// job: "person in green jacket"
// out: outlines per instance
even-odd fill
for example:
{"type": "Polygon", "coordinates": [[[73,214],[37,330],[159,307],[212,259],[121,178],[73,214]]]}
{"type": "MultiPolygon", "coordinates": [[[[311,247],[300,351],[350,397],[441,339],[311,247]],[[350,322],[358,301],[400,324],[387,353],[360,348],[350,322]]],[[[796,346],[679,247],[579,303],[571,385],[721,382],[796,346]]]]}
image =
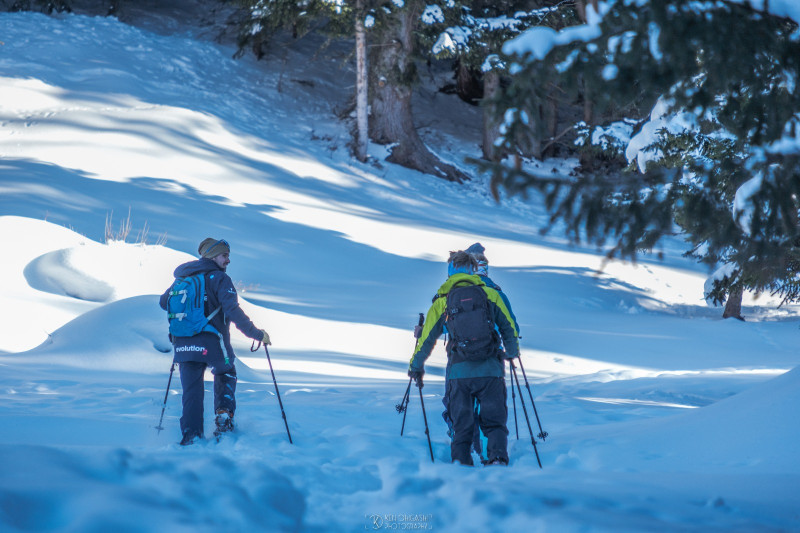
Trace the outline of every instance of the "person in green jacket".
{"type": "MultiPolygon", "coordinates": [[[[508,298],[499,286],[488,276],[489,262],[486,256],[484,255],[485,249],[480,243],[475,243],[468,247],[465,251],[471,255],[475,260],[477,264],[475,273],[487,286],[496,290],[501,297],[517,329],[516,336],[521,338],[517,321],[508,298]]],[[[483,458],[483,449],[481,439],[479,419],[479,414],[480,406],[476,400],[474,408],[474,421],[472,447],[473,451],[483,458]]],[[[442,414],[442,416],[448,426],[448,436],[452,438],[453,432],[453,425],[449,410],[449,381],[446,385],[445,392],[442,401],[445,409],[442,414]]],[[[499,349],[503,350],[502,345],[499,349]]]]}
{"type": "Polygon", "coordinates": [[[448,278],[439,289],[427,314],[423,329],[410,362],[408,375],[416,381],[418,388],[423,386],[424,365],[446,324],[448,335],[446,349],[448,360],[446,375],[449,412],[453,422],[453,438],[451,444],[451,460],[466,465],[473,465],[470,449],[473,435],[474,415],[473,407],[476,399],[480,404],[479,422],[487,441],[488,464],[508,464],[507,439],[508,433],[504,358],[513,359],[519,356],[518,329],[509,310],[498,292],[485,284],[475,273],[477,265],[475,259],[464,251],[451,252],[448,262],[448,278]],[[500,351],[500,336],[506,351],[500,351]]]}

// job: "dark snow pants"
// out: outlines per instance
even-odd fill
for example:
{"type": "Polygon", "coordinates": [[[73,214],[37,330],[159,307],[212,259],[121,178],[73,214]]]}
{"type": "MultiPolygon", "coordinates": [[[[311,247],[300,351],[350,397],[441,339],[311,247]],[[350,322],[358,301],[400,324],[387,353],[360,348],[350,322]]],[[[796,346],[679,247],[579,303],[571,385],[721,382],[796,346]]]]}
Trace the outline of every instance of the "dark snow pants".
{"type": "MultiPolygon", "coordinates": [[[[179,364],[181,381],[183,392],[182,403],[183,409],[180,424],[182,435],[192,437],[204,437],[204,374],[208,364],[201,362],[183,362],[179,364]]],[[[236,406],[235,393],[237,378],[235,366],[231,365],[219,369],[211,367],[214,375],[214,412],[220,409],[224,409],[233,415],[236,406]]]]}
{"type": "Polygon", "coordinates": [[[506,424],[508,413],[506,404],[507,396],[505,381],[503,377],[478,377],[474,378],[462,378],[450,380],[449,393],[449,410],[453,423],[454,436],[451,445],[451,459],[465,465],[473,465],[470,449],[473,437],[474,425],[474,402],[476,398],[480,405],[479,421],[480,427],[487,439],[487,457],[489,461],[500,459],[508,463],[507,441],[508,431],[506,424]]]}
{"type": "MultiPolygon", "coordinates": [[[[472,448],[479,456],[483,454],[480,436],[481,436],[479,422],[479,411],[480,407],[478,402],[476,400],[474,407],[474,418],[472,444],[472,448]]],[[[442,416],[448,427],[448,437],[452,438],[454,434],[453,429],[453,422],[449,410],[449,391],[452,380],[446,380],[445,385],[445,391],[442,400],[445,409],[442,413],[442,416]]]]}

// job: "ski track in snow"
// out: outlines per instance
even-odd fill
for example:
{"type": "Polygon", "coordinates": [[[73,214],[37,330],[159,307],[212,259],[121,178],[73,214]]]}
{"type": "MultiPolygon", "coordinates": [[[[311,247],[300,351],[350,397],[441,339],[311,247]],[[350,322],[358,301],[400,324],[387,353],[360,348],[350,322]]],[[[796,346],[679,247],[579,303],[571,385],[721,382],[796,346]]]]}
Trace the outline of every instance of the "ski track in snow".
{"type": "MultiPolygon", "coordinates": [[[[800,378],[797,353],[797,307],[774,310],[767,300],[747,300],[750,323],[723,321],[701,301],[704,272],[680,257],[681,242],[666,242],[666,262],[611,263],[598,274],[603,255],[537,235],[546,214],[536,201],[492,203],[482,178],[463,188],[385,163],[358,165],[347,154],[348,131],[330,112],[344,100],[340,53],[333,50],[309,62],[309,43],[287,50],[286,61],[231,60],[232,49],[184,36],[160,36],[105,18],[0,13],[0,230],[7,253],[0,265],[0,425],[0,531],[343,531],[393,529],[460,531],[783,531],[800,529],[800,464],[796,449],[800,378]],[[492,262],[492,276],[509,295],[521,325],[524,363],[547,440],[537,444],[544,469],[538,467],[519,399],[509,396],[510,468],[465,468],[451,465],[441,404],[444,358],[441,342],[428,363],[424,397],[436,463],[430,463],[417,392],[413,391],[403,437],[396,407],[406,387],[412,325],[443,278],[446,252],[482,241],[492,262]],[[157,431],[171,360],[165,317],[156,304],[175,266],[191,258],[199,241],[211,234],[233,243],[231,268],[245,311],[273,336],[272,358],[294,443],[289,444],[264,353],[250,353],[247,338],[232,332],[239,361],[237,432],[217,444],[211,440],[186,448],[178,447],[181,392],[176,374],[169,391],[162,432],[157,431]],[[106,219],[115,233],[129,212],[133,226],[129,241],[167,238],[166,246],[104,241],[106,219]],[[315,86],[294,81],[314,77],[315,86]]],[[[444,158],[458,164],[476,145],[456,136],[454,127],[447,133],[433,132],[444,158]]],[[[421,93],[419,104],[459,109],[457,102],[421,93]]],[[[370,146],[375,159],[385,148],[370,146]]],[[[558,170],[570,162],[550,162],[558,170]]]]}

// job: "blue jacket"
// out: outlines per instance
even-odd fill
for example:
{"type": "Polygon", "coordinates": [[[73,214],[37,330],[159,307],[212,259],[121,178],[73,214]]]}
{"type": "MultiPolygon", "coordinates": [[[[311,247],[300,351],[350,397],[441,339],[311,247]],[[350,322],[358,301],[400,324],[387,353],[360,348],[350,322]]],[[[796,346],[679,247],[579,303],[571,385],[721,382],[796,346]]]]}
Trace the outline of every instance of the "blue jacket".
{"type": "Polygon", "coordinates": [[[499,285],[496,284],[492,279],[487,276],[482,275],[478,274],[479,278],[489,287],[495,289],[499,294],[505,304],[510,316],[514,323],[516,329],[516,333],[517,337],[520,337],[519,326],[516,319],[515,315],[512,310],[510,302],[508,298],[499,285]]]}
{"type": "MultiPolygon", "coordinates": [[[[438,338],[443,333],[447,300],[446,296],[458,281],[468,281],[483,288],[486,293],[494,323],[499,331],[506,351],[504,356],[509,359],[519,356],[519,348],[516,323],[498,291],[489,287],[476,275],[458,273],[449,277],[439,289],[437,295],[427,314],[424,326],[409,365],[409,371],[423,371],[425,362],[430,355],[438,338]]],[[[504,362],[495,354],[482,361],[464,361],[448,364],[447,379],[479,377],[504,377],[504,362]]]]}
{"type": "MultiPolygon", "coordinates": [[[[205,311],[206,317],[220,306],[220,310],[209,323],[221,333],[221,338],[214,333],[204,332],[192,337],[178,337],[172,339],[175,349],[175,362],[197,361],[206,363],[210,366],[222,368],[233,363],[235,356],[230,340],[230,322],[234,323],[243,334],[252,339],[261,340],[262,334],[240,307],[237,294],[231,278],[211,259],[203,258],[179,265],[173,273],[176,278],[204,273],[206,282],[206,296],[205,311]]],[[[160,297],[160,306],[166,311],[172,285],[160,297]]]]}

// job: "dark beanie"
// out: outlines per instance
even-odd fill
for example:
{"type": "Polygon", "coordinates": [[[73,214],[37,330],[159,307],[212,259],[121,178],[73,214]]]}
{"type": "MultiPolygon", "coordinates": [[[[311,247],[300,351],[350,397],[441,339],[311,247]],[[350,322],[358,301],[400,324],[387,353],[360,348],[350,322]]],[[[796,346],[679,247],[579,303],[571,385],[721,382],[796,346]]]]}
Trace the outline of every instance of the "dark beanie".
{"type": "Polygon", "coordinates": [[[479,243],[475,243],[465,250],[465,251],[470,254],[482,254],[485,252],[485,248],[479,243]]]}
{"type": "Polygon", "coordinates": [[[200,244],[198,248],[198,254],[202,257],[212,259],[217,256],[224,253],[230,253],[230,248],[228,243],[224,240],[220,240],[213,238],[205,238],[200,244]]]}

